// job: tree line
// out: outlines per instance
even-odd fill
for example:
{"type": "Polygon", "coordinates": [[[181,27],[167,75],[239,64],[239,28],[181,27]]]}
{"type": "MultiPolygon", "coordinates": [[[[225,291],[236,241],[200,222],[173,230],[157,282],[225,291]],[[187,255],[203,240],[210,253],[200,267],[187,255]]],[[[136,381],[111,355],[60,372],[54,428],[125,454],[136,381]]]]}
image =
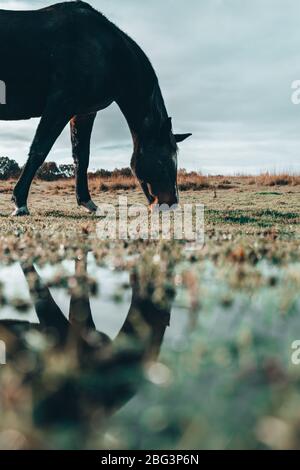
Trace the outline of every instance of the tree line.
{"type": "MultiPolygon", "coordinates": [[[[75,177],[75,168],[73,164],[64,164],[58,165],[54,162],[45,162],[40,168],[37,173],[38,178],[45,181],[54,181],[62,179],[69,179],[75,177]]],[[[16,161],[7,157],[0,157],[0,180],[16,179],[20,176],[22,169],[16,161]]],[[[128,177],[132,176],[131,169],[129,168],[124,168],[120,169],[116,169],[112,171],[101,169],[89,173],[89,175],[93,177],[110,178],[123,176],[124,177],[128,177]]]]}

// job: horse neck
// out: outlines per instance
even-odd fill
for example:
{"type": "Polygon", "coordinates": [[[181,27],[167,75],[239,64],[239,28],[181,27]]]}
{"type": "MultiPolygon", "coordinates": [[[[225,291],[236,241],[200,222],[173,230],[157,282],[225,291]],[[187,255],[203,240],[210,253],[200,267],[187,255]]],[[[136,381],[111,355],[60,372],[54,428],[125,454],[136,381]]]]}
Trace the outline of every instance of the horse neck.
{"type": "Polygon", "coordinates": [[[122,102],[118,103],[127,121],[133,138],[134,147],[135,151],[143,141],[143,133],[145,124],[147,121],[147,133],[148,137],[152,135],[153,141],[158,137],[159,131],[163,124],[168,118],[168,114],[165,105],[164,100],[156,78],[153,85],[147,87],[147,91],[144,89],[135,92],[133,96],[127,96],[122,102]]]}

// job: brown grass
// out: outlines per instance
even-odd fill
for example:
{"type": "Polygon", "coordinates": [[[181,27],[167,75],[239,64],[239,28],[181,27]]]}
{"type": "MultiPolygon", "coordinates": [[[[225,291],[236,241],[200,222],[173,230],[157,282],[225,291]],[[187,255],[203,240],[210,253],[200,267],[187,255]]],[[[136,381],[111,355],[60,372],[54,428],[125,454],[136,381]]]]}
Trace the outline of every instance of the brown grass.
{"type": "MultiPolygon", "coordinates": [[[[292,185],[294,186],[300,184],[300,176],[284,174],[273,175],[268,173],[253,177],[254,176],[237,176],[225,177],[221,175],[219,176],[205,176],[196,172],[188,172],[184,170],[180,170],[178,174],[178,185],[180,191],[202,190],[207,189],[229,190],[237,187],[240,185],[275,186],[292,185]]],[[[109,191],[139,189],[139,184],[133,176],[126,176],[118,175],[111,177],[102,177],[98,176],[90,178],[90,184],[93,189],[107,192],[109,191]]],[[[65,189],[65,181],[60,183],[65,189]]]]}
{"type": "MultiPolygon", "coordinates": [[[[286,173],[277,174],[267,173],[263,173],[257,176],[237,176],[225,177],[221,175],[219,176],[205,176],[196,172],[188,172],[185,170],[180,170],[178,173],[178,184],[180,191],[211,189],[227,190],[235,188],[240,185],[274,186],[293,186],[300,185],[300,175],[293,175],[286,173]]],[[[91,185],[95,189],[99,189],[103,191],[128,190],[139,188],[139,184],[133,176],[126,176],[118,175],[110,178],[96,176],[98,177],[91,178],[91,185]]]]}
{"type": "Polygon", "coordinates": [[[126,177],[120,176],[105,181],[105,182],[101,181],[99,186],[99,183],[98,186],[100,190],[101,191],[108,191],[127,190],[133,190],[137,188],[137,184],[136,180],[132,177],[126,177]]]}
{"type": "MultiPolygon", "coordinates": [[[[208,189],[215,190],[228,190],[250,185],[260,187],[293,186],[300,185],[300,175],[294,175],[286,173],[277,174],[273,173],[263,173],[257,176],[245,175],[241,175],[225,177],[221,175],[217,176],[205,176],[196,172],[188,172],[185,170],[178,171],[178,185],[180,191],[196,191],[208,189]]],[[[115,170],[110,176],[99,174],[89,174],[89,184],[91,191],[98,192],[99,190],[102,192],[127,191],[139,189],[139,183],[133,176],[127,173],[123,174],[121,170],[115,170]]],[[[40,182],[36,179],[34,184],[38,186],[37,190],[42,189],[45,193],[60,194],[65,195],[75,192],[75,183],[74,178],[70,178],[51,182],[40,182]]],[[[0,189],[0,193],[9,194],[13,191],[14,186],[16,182],[13,178],[3,183],[0,189]]]]}
{"type": "Polygon", "coordinates": [[[207,189],[211,187],[211,183],[208,176],[204,176],[199,173],[195,172],[187,172],[184,170],[180,170],[178,174],[178,183],[179,189],[182,191],[195,190],[207,189]]]}
{"type": "Polygon", "coordinates": [[[291,185],[295,186],[300,184],[300,176],[298,175],[291,175],[287,173],[276,174],[272,174],[272,173],[267,172],[261,174],[255,178],[254,179],[256,184],[257,184],[265,186],[284,186],[291,185]]]}
{"type": "MultiPolygon", "coordinates": [[[[136,179],[132,176],[124,176],[118,175],[110,178],[103,178],[101,177],[91,178],[91,187],[96,186],[95,190],[96,189],[100,189],[102,191],[131,190],[136,189],[140,186],[136,179]]],[[[209,177],[201,175],[195,172],[188,173],[184,171],[179,171],[178,178],[179,189],[182,191],[197,190],[206,189],[211,187],[211,184],[209,180],[209,177]]]]}

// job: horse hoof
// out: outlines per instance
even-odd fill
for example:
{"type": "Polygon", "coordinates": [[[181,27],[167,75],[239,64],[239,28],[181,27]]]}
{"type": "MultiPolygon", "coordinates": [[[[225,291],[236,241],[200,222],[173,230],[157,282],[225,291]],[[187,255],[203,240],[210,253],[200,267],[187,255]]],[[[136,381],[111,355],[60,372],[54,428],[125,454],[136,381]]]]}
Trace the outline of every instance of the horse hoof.
{"type": "Polygon", "coordinates": [[[92,214],[95,214],[97,212],[98,208],[96,204],[91,200],[86,203],[81,203],[80,206],[81,206],[88,212],[92,214]]]}
{"type": "Polygon", "coordinates": [[[17,206],[16,208],[11,215],[17,217],[18,215],[18,217],[22,216],[26,216],[30,215],[29,211],[27,207],[28,206],[23,206],[19,208],[17,206]]]}

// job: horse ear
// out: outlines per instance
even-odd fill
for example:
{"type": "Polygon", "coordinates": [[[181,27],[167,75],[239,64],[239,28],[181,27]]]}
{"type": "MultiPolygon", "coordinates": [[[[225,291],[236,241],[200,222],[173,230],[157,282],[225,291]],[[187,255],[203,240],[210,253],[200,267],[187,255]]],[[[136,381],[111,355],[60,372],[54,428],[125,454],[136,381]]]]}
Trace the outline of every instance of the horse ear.
{"type": "Polygon", "coordinates": [[[189,137],[193,135],[191,133],[187,133],[185,134],[174,134],[174,136],[177,144],[178,143],[179,143],[185,140],[189,137]]]}

